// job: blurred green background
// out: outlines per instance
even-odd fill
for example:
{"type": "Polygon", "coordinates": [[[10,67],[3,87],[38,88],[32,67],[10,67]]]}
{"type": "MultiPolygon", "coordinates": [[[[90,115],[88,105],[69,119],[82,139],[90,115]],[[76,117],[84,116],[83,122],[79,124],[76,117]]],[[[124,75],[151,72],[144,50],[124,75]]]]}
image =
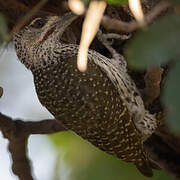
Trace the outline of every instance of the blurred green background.
{"type": "MultiPolygon", "coordinates": [[[[150,178],[146,178],[139,173],[135,166],[129,163],[125,163],[118,159],[99,150],[92,145],[76,135],[71,132],[61,132],[48,136],[51,142],[53,143],[54,147],[59,154],[59,158],[62,151],[66,152],[64,157],[66,162],[68,166],[71,170],[69,177],[72,180],[128,180],[132,179],[135,180],[144,180],[150,178]]],[[[174,179],[161,171],[154,171],[154,177],[149,179],[156,180],[169,180],[174,179]]],[[[59,180],[58,176],[58,172],[54,172],[56,176],[55,175],[54,179],[59,180]]],[[[57,167],[56,171],[60,168],[59,164],[59,160],[57,158],[57,167]]]]}

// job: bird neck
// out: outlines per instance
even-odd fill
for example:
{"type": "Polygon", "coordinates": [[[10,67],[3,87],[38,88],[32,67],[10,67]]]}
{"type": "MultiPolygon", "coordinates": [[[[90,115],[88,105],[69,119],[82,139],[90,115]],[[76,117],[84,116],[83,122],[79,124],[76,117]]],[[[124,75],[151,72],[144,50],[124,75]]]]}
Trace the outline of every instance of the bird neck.
{"type": "MultiPolygon", "coordinates": [[[[52,44],[52,42],[48,40],[41,44],[31,44],[28,42],[22,40],[21,42],[14,40],[15,47],[18,58],[25,66],[26,68],[31,70],[32,71],[37,70],[35,69],[45,68],[51,64],[56,63],[56,57],[54,60],[53,56],[53,52],[54,46],[56,44],[58,44],[54,42],[52,44]]],[[[58,42],[59,47],[59,49],[61,44],[59,43],[58,42]]]]}

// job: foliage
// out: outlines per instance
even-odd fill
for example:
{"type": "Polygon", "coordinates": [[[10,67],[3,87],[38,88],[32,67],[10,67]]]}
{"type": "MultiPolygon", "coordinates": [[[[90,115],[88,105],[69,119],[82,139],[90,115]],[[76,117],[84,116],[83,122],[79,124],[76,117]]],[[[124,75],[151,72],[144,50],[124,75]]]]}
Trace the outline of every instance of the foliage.
{"type": "Polygon", "coordinates": [[[128,0],[106,0],[107,3],[117,5],[121,5],[129,3],[128,2],[128,0]]]}
{"type": "Polygon", "coordinates": [[[180,2],[180,0],[169,0],[169,2],[175,5],[178,5],[180,2]]]}
{"type": "Polygon", "coordinates": [[[170,15],[165,17],[164,17],[155,23],[148,27],[145,27],[142,31],[137,33],[133,39],[132,37],[132,41],[129,45],[127,52],[127,57],[129,60],[129,64],[137,68],[147,68],[148,66],[164,64],[168,61],[174,58],[176,58],[180,56],[179,46],[180,44],[180,16],[178,15],[170,15]]]}
{"type": "Polygon", "coordinates": [[[165,87],[164,88],[164,95],[163,100],[166,105],[168,108],[168,116],[167,118],[169,126],[173,130],[178,133],[180,129],[180,119],[179,121],[180,113],[180,94],[179,96],[180,89],[180,85],[179,81],[180,77],[180,62],[178,58],[177,61],[172,68],[168,75],[168,80],[165,87]]]}
{"type": "Polygon", "coordinates": [[[170,60],[174,60],[174,67],[169,67],[170,71],[168,78],[167,76],[167,81],[164,88],[164,92],[163,101],[167,109],[168,116],[167,121],[171,128],[176,132],[180,131],[180,123],[179,119],[180,115],[180,100],[179,95],[180,89],[180,85],[178,84],[180,75],[180,65],[179,61],[180,57],[180,49],[179,51],[180,43],[180,15],[170,14],[161,18],[151,25],[145,28],[140,32],[136,33],[134,37],[131,42],[130,42],[126,52],[128,61],[130,65],[136,68],[146,68],[150,66],[163,65],[167,64],[170,60]]]}

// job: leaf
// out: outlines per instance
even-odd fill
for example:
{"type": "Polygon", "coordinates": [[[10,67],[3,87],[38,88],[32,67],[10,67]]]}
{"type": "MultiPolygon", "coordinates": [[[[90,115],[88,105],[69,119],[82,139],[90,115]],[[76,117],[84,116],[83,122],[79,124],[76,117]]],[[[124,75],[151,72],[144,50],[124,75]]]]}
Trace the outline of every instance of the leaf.
{"type": "Polygon", "coordinates": [[[180,49],[179,51],[180,43],[180,15],[170,15],[165,17],[164,17],[152,25],[140,32],[136,34],[136,35],[129,44],[129,46],[126,52],[127,58],[130,65],[136,68],[145,68],[149,66],[157,65],[166,63],[168,60],[172,59],[176,59],[176,57],[180,57],[180,49]]]}
{"type": "Polygon", "coordinates": [[[168,0],[169,2],[175,5],[179,4],[180,2],[180,0],[168,0]]]}
{"type": "Polygon", "coordinates": [[[177,61],[174,66],[171,70],[168,75],[168,79],[166,85],[166,86],[164,89],[164,95],[163,100],[167,109],[167,123],[168,123],[170,128],[175,132],[180,132],[180,82],[180,61],[177,61]]]}
{"type": "Polygon", "coordinates": [[[117,5],[121,5],[129,3],[128,2],[128,0],[106,0],[107,3],[117,5]]]}

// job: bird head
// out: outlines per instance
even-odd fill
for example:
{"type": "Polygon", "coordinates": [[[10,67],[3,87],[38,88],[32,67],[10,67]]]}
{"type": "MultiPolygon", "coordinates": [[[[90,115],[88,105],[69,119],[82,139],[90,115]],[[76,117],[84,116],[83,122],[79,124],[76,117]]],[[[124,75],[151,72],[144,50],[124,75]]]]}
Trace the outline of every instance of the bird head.
{"type": "Polygon", "coordinates": [[[61,17],[55,15],[49,14],[42,14],[34,16],[30,21],[26,23],[20,31],[14,33],[13,38],[14,43],[17,55],[21,62],[24,63],[27,68],[30,68],[41,63],[39,61],[45,52],[48,53],[50,52],[50,48],[52,48],[53,44],[60,43],[60,39],[62,35],[66,29],[72,22],[74,20],[78,17],[72,13],[68,13],[61,17]]]}

